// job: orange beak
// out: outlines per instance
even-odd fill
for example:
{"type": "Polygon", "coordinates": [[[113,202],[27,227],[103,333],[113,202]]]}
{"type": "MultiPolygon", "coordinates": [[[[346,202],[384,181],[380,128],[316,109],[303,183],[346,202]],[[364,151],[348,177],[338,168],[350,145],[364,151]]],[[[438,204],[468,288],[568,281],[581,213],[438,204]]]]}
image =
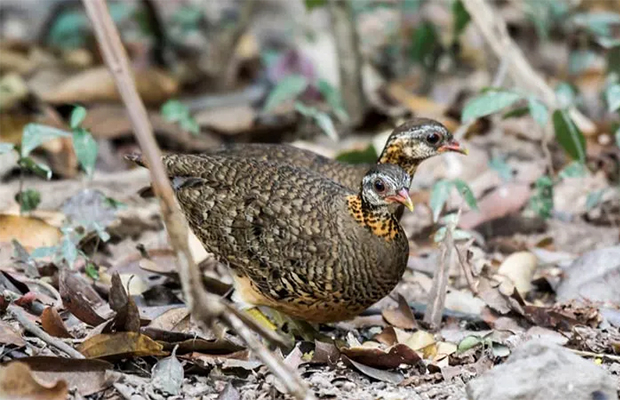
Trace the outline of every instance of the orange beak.
{"type": "Polygon", "coordinates": [[[453,139],[453,140],[442,146],[438,148],[438,152],[441,153],[449,151],[456,152],[466,155],[468,154],[468,150],[462,146],[461,145],[458,141],[453,139]]]}
{"type": "Polygon", "coordinates": [[[414,209],[414,205],[410,197],[407,189],[403,187],[396,195],[388,197],[385,199],[394,202],[398,202],[404,205],[411,211],[415,210],[414,209]]]}

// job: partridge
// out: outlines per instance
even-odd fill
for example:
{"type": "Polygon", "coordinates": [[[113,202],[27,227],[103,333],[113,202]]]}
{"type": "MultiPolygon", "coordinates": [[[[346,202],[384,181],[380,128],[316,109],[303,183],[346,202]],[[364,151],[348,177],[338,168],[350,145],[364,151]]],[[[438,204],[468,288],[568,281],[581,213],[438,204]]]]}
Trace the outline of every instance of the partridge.
{"type": "MultiPolygon", "coordinates": [[[[452,151],[466,154],[466,150],[453,137],[449,130],[443,125],[435,120],[424,118],[415,118],[398,126],[389,137],[377,163],[382,164],[397,164],[413,177],[419,164],[429,158],[447,151],[452,151]]],[[[357,190],[364,174],[371,168],[372,164],[348,164],[322,156],[311,151],[297,148],[289,145],[279,144],[228,144],[207,152],[207,156],[217,155],[240,158],[251,158],[266,161],[271,161],[290,164],[299,167],[310,169],[351,189],[357,190]]]]}
{"type": "MultiPolygon", "coordinates": [[[[295,318],[311,322],[332,322],[351,318],[388,294],[396,285],[404,272],[408,256],[408,239],[391,211],[393,203],[403,204],[412,210],[413,205],[408,194],[411,177],[397,165],[381,164],[374,166],[361,177],[354,191],[314,171],[286,164],[249,158],[245,159],[214,155],[188,155],[174,154],[163,157],[163,161],[182,209],[193,231],[207,250],[231,268],[237,295],[243,302],[256,306],[267,306],[295,318]]],[[[129,159],[144,166],[141,156],[133,155],[129,159]]]]}

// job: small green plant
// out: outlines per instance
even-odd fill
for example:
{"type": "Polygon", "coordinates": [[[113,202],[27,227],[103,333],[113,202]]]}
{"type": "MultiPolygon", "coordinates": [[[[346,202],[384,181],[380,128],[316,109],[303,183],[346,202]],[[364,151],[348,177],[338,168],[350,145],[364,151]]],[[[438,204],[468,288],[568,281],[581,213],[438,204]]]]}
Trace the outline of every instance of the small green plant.
{"type": "Polygon", "coordinates": [[[98,147],[96,142],[88,130],[82,127],[81,124],[86,116],[86,110],[82,107],[78,106],[73,109],[70,119],[71,133],[59,129],[44,125],[32,123],[25,126],[22,137],[21,144],[17,146],[7,143],[0,143],[0,154],[15,151],[18,156],[17,164],[20,170],[20,187],[15,199],[20,205],[21,212],[30,211],[36,208],[40,202],[40,193],[33,189],[23,190],[24,172],[29,171],[48,180],[52,178],[52,172],[48,166],[42,163],[37,163],[30,155],[34,150],[44,143],[60,137],[71,137],[76,155],[80,164],[89,177],[93,176],[98,147]]]}
{"type": "Polygon", "coordinates": [[[177,100],[169,100],[161,107],[161,113],[164,119],[170,122],[179,124],[182,129],[196,135],[200,134],[200,128],[196,120],[192,116],[188,108],[184,104],[177,100]]]}
{"type": "Polygon", "coordinates": [[[478,208],[476,199],[471,189],[466,182],[460,179],[442,179],[435,183],[431,192],[430,203],[430,207],[433,213],[433,220],[438,221],[442,210],[448,199],[453,188],[456,189],[463,199],[471,209],[477,210],[478,208]]]}

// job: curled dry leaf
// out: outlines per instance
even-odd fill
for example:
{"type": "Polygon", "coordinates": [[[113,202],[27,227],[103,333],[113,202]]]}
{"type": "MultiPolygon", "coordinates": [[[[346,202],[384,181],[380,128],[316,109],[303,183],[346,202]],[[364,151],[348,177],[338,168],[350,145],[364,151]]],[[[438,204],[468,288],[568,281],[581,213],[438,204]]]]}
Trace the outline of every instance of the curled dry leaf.
{"type": "Polygon", "coordinates": [[[376,380],[382,381],[394,384],[398,384],[402,382],[404,378],[403,375],[398,372],[385,371],[385,370],[374,368],[358,362],[347,357],[343,355],[343,359],[357,370],[362,373],[376,380]]]}
{"type": "Polygon", "coordinates": [[[132,297],[128,296],[118,273],[114,273],[111,280],[112,284],[109,296],[109,302],[111,307],[116,313],[113,319],[112,329],[120,331],[138,332],[140,328],[140,318],[139,311],[132,297]]]}
{"type": "Polygon", "coordinates": [[[0,215],[0,242],[6,242],[10,243],[12,240],[16,240],[25,248],[29,251],[39,247],[47,247],[57,245],[62,237],[62,233],[59,229],[48,224],[42,220],[37,218],[15,215],[0,215]]]}
{"type": "Polygon", "coordinates": [[[20,362],[13,362],[0,367],[0,399],[27,400],[65,400],[68,395],[68,385],[64,380],[60,380],[50,385],[42,383],[34,377],[30,368],[27,364],[20,362]]]}
{"type": "Polygon", "coordinates": [[[19,362],[27,364],[30,368],[34,377],[39,381],[43,383],[53,383],[61,380],[67,382],[67,385],[70,390],[76,390],[80,395],[85,396],[100,392],[111,385],[117,376],[112,371],[113,365],[107,362],[101,360],[75,359],[55,357],[36,356],[19,359],[19,362]]]}
{"type": "Polygon", "coordinates": [[[398,294],[398,307],[395,309],[387,309],[382,312],[383,317],[388,323],[397,328],[404,329],[415,329],[417,326],[413,313],[407,302],[402,295],[398,294]]]}
{"type": "Polygon", "coordinates": [[[396,368],[402,364],[415,365],[421,360],[418,354],[405,344],[396,344],[388,350],[384,350],[377,348],[362,347],[342,348],[339,350],[349,358],[370,367],[382,369],[391,369],[396,368]]]}
{"type": "Polygon", "coordinates": [[[56,337],[65,338],[74,338],[68,331],[63,321],[56,308],[52,307],[47,307],[43,312],[40,317],[43,330],[49,334],[56,337]]]}
{"type": "Polygon", "coordinates": [[[120,332],[112,334],[99,334],[83,342],[77,349],[87,358],[114,358],[133,357],[156,356],[167,355],[163,350],[163,345],[154,341],[147,336],[136,332],[120,332]]]}
{"type": "Polygon", "coordinates": [[[80,320],[90,325],[95,326],[102,324],[111,315],[111,311],[94,289],[90,285],[87,281],[78,274],[75,274],[65,269],[60,270],[59,290],[63,303],[64,307],[80,320]]]}
{"type": "Polygon", "coordinates": [[[521,252],[516,252],[512,254],[503,261],[498,270],[498,273],[501,277],[509,279],[520,293],[525,295],[531,290],[532,286],[531,281],[537,266],[537,259],[535,255],[526,251],[521,252]]]}

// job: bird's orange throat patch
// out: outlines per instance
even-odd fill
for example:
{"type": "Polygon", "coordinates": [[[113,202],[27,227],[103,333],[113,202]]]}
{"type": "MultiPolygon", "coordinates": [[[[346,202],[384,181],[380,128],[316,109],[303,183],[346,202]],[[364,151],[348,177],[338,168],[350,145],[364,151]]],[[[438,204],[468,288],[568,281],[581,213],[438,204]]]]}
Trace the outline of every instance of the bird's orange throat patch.
{"type": "Polygon", "coordinates": [[[375,235],[389,241],[394,240],[400,233],[400,228],[398,222],[392,215],[388,213],[365,209],[359,196],[357,195],[347,195],[348,209],[352,217],[361,225],[366,227],[375,235]]]}
{"type": "Polygon", "coordinates": [[[412,177],[415,173],[418,166],[421,161],[414,158],[412,154],[405,154],[404,145],[402,142],[398,141],[387,146],[382,153],[378,161],[379,164],[393,164],[398,165],[406,171],[412,177]]]}

